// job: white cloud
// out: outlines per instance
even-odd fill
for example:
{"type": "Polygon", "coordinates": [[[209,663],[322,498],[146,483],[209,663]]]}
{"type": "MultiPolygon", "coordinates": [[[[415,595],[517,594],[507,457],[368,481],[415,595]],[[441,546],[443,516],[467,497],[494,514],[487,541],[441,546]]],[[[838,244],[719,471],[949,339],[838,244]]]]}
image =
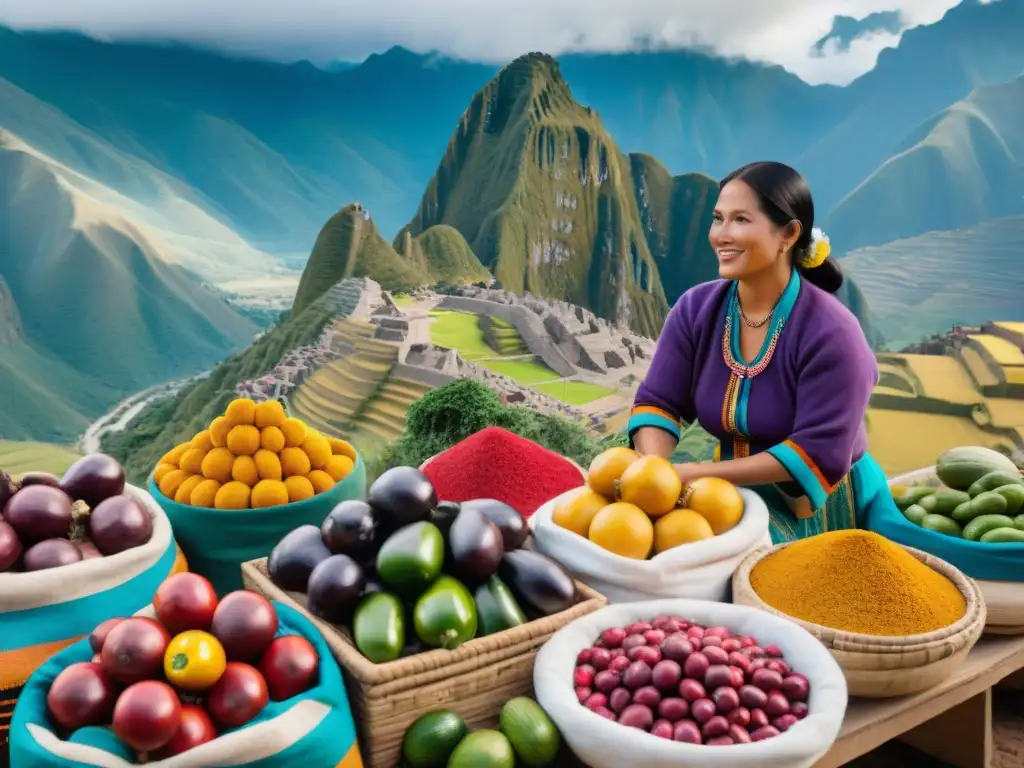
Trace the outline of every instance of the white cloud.
{"type": "Polygon", "coordinates": [[[638,37],[671,47],[702,42],[725,56],[739,56],[779,64],[811,82],[846,83],[872,67],[881,49],[897,44],[899,36],[883,33],[858,38],[845,53],[828,48],[825,56],[812,56],[811,45],[830,31],[836,14],[861,18],[875,11],[899,10],[908,27],[935,22],[958,0],[590,0],[173,0],[4,0],[0,9],[0,22],[18,28],[70,28],[109,38],[155,36],[215,45],[226,50],[283,57],[303,56],[320,62],[332,59],[356,60],[396,44],[420,51],[434,50],[469,59],[504,61],[534,49],[556,54],[571,50],[621,51],[634,47],[638,37]]]}

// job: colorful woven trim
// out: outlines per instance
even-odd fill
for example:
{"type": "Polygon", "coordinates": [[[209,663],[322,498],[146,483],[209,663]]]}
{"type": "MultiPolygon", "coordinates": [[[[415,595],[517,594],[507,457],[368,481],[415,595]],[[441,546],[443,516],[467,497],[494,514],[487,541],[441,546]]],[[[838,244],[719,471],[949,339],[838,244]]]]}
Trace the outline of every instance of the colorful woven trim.
{"type": "Polygon", "coordinates": [[[766,450],[783,464],[792,477],[802,488],[810,500],[814,509],[819,509],[825,505],[834,488],[827,480],[816,464],[804,450],[790,439],[766,450]]]}
{"type": "Polygon", "coordinates": [[[627,433],[630,437],[638,430],[644,427],[655,427],[668,432],[678,440],[681,434],[680,421],[671,413],[655,406],[645,405],[636,405],[632,410],[631,416],[627,425],[627,433]]]}

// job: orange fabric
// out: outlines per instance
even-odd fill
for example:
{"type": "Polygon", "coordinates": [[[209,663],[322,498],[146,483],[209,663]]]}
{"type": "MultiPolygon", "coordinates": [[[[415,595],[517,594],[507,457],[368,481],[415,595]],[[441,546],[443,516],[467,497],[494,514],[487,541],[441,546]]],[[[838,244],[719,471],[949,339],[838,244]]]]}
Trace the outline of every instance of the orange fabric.
{"type": "Polygon", "coordinates": [[[21,686],[25,683],[30,675],[50,657],[78,641],[83,635],[70,638],[11,651],[0,652],[0,691],[21,686]]]}
{"type": "Polygon", "coordinates": [[[342,761],[335,766],[335,768],[364,768],[364,764],[361,758],[361,755],[357,741],[352,746],[342,761]]]}
{"type": "Polygon", "coordinates": [[[188,563],[180,547],[176,543],[177,556],[171,571],[169,575],[173,575],[182,572],[188,572],[188,563]]]}
{"type": "Polygon", "coordinates": [[[679,423],[679,419],[673,414],[665,410],[655,406],[645,405],[637,405],[632,408],[631,413],[633,415],[644,414],[650,414],[664,417],[677,424],[679,423]]]}
{"type": "Polygon", "coordinates": [[[827,495],[831,494],[835,486],[829,483],[823,474],[812,459],[801,447],[791,440],[788,439],[783,442],[794,450],[801,458],[808,467],[815,475],[827,495]]]}

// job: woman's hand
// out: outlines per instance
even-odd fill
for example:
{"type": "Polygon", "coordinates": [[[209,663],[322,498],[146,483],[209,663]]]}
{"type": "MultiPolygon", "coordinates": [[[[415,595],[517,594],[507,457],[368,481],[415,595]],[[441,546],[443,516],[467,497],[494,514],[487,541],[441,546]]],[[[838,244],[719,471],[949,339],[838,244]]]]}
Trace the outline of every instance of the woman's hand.
{"type": "Polygon", "coordinates": [[[695,462],[691,463],[673,464],[674,468],[682,483],[684,492],[689,482],[707,475],[707,467],[705,463],[701,462],[695,462]]]}

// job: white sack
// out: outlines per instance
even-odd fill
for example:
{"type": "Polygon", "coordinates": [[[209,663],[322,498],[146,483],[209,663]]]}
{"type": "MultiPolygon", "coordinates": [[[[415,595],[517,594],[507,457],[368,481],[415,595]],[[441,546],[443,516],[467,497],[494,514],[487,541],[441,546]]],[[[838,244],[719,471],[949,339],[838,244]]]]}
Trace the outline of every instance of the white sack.
{"type": "Polygon", "coordinates": [[[575,754],[592,768],[618,768],[641,764],[646,768],[809,768],[829,750],[840,730],[847,706],[847,687],[843,673],[829,651],[807,631],[788,620],[751,607],[695,600],[675,599],[608,606],[576,620],[554,634],[537,655],[534,668],[534,688],[537,701],[550,716],[575,754]],[[750,635],[763,645],[777,644],[794,671],[806,676],[810,682],[809,715],[779,736],[756,743],[713,747],[669,741],[605,719],[585,708],[576,698],[572,674],[579,651],[591,646],[605,628],[626,626],[637,621],[648,621],[661,614],[678,615],[706,626],[725,626],[737,634],[750,635]]]}
{"type": "Polygon", "coordinates": [[[734,528],[710,539],[679,546],[646,560],[638,560],[613,554],[585,538],[552,522],[553,511],[561,496],[542,506],[530,519],[538,550],[561,563],[578,579],[607,597],[611,604],[661,598],[686,598],[729,602],[732,574],[746,555],[758,547],[771,546],[768,510],[760,496],[746,488],[739,488],[745,507],[741,520],[734,528]]]}

